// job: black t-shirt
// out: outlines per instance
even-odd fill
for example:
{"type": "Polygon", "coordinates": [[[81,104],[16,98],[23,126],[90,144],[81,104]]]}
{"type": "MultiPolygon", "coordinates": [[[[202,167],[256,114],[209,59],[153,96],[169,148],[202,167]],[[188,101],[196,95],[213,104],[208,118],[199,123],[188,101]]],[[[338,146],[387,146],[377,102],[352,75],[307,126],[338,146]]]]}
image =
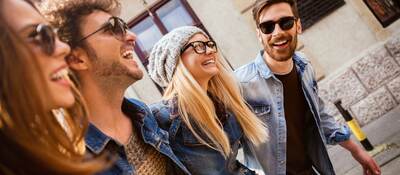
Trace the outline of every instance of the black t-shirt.
{"type": "Polygon", "coordinates": [[[308,156],[306,146],[306,139],[305,132],[309,119],[309,115],[307,115],[309,108],[302,89],[301,82],[297,73],[295,65],[292,70],[289,74],[283,75],[274,75],[283,83],[284,107],[285,117],[286,121],[287,135],[287,158],[286,167],[288,175],[297,174],[311,174],[312,170],[312,165],[311,161],[308,156]]]}

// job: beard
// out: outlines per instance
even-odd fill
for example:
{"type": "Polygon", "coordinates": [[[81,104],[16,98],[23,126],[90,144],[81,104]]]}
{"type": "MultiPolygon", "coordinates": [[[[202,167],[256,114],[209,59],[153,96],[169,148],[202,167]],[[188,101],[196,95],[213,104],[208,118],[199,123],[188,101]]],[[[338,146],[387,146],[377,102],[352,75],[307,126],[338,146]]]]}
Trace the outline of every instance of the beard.
{"type": "Polygon", "coordinates": [[[143,73],[139,68],[132,70],[126,65],[118,59],[111,59],[103,58],[99,57],[93,49],[89,47],[87,50],[88,55],[93,66],[93,72],[96,78],[97,77],[105,80],[110,83],[110,80],[114,80],[119,83],[124,82],[131,84],[138,80],[142,79],[143,75],[143,73]]]}
{"type": "Polygon", "coordinates": [[[279,62],[283,62],[288,60],[292,58],[297,47],[297,34],[293,36],[282,36],[272,40],[271,44],[267,42],[266,44],[264,41],[263,39],[262,42],[262,43],[267,54],[274,60],[279,62]],[[276,40],[281,40],[283,39],[287,39],[288,41],[289,46],[286,49],[282,50],[278,50],[274,48],[273,49],[272,42],[276,40]]]}

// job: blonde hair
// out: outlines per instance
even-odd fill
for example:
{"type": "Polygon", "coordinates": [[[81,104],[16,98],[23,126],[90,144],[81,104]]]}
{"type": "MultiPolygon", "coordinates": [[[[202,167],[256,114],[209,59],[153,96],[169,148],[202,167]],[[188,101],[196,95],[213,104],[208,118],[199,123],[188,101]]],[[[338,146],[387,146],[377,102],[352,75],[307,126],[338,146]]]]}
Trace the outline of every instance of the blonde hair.
{"type": "MultiPolygon", "coordinates": [[[[229,154],[231,149],[228,137],[224,131],[222,125],[218,119],[213,102],[184,65],[180,59],[179,61],[171,82],[166,89],[163,98],[167,100],[177,96],[178,102],[178,110],[181,117],[184,122],[197,139],[203,144],[207,145],[211,148],[221,152],[226,158],[229,154]],[[207,138],[200,138],[198,131],[200,131],[207,138]],[[212,142],[207,144],[206,139],[210,140],[212,142]]],[[[268,134],[266,126],[261,120],[256,117],[248,107],[241,95],[239,87],[226,63],[218,55],[216,62],[219,73],[211,78],[208,84],[208,93],[209,93],[223,103],[226,108],[233,112],[244,133],[244,136],[253,144],[257,146],[268,139],[268,134]]]]}

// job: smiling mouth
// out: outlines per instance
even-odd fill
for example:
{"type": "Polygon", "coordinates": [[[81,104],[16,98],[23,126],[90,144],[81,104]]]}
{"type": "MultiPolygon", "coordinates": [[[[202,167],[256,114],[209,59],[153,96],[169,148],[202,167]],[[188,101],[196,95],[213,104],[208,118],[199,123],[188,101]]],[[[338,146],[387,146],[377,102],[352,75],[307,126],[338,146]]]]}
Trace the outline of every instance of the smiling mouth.
{"type": "Polygon", "coordinates": [[[67,80],[68,78],[68,68],[63,68],[65,69],[62,69],[54,73],[50,76],[51,81],[57,82],[58,81],[63,80],[67,80]]]}
{"type": "Polygon", "coordinates": [[[282,41],[278,41],[271,44],[274,46],[278,46],[278,47],[286,45],[289,41],[290,40],[280,40],[282,41]]]}
{"type": "Polygon", "coordinates": [[[209,59],[211,60],[208,60],[202,63],[202,65],[209,65],[214,64],[215,66],[215,60],[213,59],[209,59]]]}
{"type": "Polygon", "coordinates": [[[125,59],[133,59],[133,50],[126,50],[128,51],[124,51],[122,54],[122,57],[125,59]]]}

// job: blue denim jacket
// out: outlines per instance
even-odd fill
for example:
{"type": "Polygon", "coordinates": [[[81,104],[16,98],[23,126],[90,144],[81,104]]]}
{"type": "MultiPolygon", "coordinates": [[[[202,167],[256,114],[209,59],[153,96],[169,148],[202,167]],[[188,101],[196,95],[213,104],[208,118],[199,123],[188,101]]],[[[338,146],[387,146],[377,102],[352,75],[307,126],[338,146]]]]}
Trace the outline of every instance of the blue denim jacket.
{"type": "MultiPolygon", "coordinates": [[[[159,128],[159,127],[148,107],[143,103],[134,99],[124,99],[122,106],[122,109],[125,114],[130,117],[135,128],[140,134],[145,143],[149,144],[162,154],[169,158],[170,162],[169,166],[169,170],[175,172],[170,174],[190,174],[186,168],[173,152],[169,144],[167,132],[159,128]]],[[[93,124],[89,124],[88,132],[85,137],[86,145],[90,153],[98,155],[105,151],[116,153],[117,159],[113,166],[107,170],[97,174],[106,175],[130,175],[135,174],[135,168],[128,162],[125,151],[122,145],[103,133],[97,128],[93,124]]]]}
{"type": "MultiPolygon", "coordinates": [[[[263,56],[264,51],[261,51],[253,62],[243,66],[235,71],[236,76],[240,82],[243,94],[247,102],[253,109],[257,116],[267,124],[270,132],[270,140],[259,147],[256,148],[250,145],[245,145],[244,152],[253,152],[254,156],[245,156],[245,164],[252,168],[262,168],[265,173],[269,175],[286,175],[286,123],[284,115],[284,107],[283,86],[279,79],[276,78],[265,62],[263,56]]],[[[313,70],[309,61],[300,53],[296,52],[293,57],[294,63],[300,78],[303,91],[309,107],[313,116],[312,126],[307,128],[306,135],[307,152],[313,164],[313,168],[323,175],[335,174],[333,167],[328,156],[325,144],[333,144],[344,141],[349,139],[350,133],[347,127],[338,125],[332,116],[328,115],[324,110],[324,104],[318,95],[318,89],[313,70]]]]}
{"type": "Polygon", "coordinates": [[[238,161],[236,159],[237,154],[243,140],[243,133],[239,124],[231,113],[228,112],[227,119],[223,124],[224,130],[228,135],[231,146],[231,153],[226,160],[221,153],[200,143],[197,139],[183,122],[179,116],[176,98],[175,99],[163,101],[150,105],[150,107],[155,116],[157,121],[162,129],[168,130],[170,137],[169,136],[171,147],[175,153],[189,170],[192,174],[201,175],[251,175],[255,172],[250,170],[238,161]]]}

